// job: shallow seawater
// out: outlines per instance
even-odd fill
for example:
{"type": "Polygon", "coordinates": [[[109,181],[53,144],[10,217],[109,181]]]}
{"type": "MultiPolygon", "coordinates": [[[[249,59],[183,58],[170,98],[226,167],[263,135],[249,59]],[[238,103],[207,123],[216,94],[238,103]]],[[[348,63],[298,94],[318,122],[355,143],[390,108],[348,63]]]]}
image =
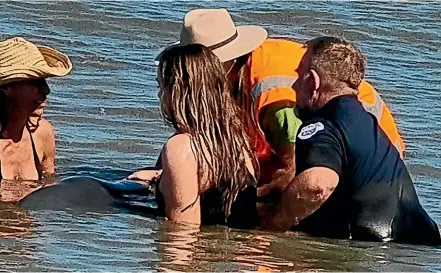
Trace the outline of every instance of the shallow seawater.
{"type": "MultiPolygon", "coordinates": [[[[437,1],[411,2],[373,1],[262,1],[255,2],[167,1],[7,1],[0,4],[0,39],[21,35],[33,41],[56,47],[70,56],[74,65],[73,73],[66,78],[49,80],[52,91],[45,114],[55,127],[57,138],[57,175],[62,178],[72,175],[89,175],[111,180],[123,178],[133,170],[154,164],[164,141],[171,132],[162,120],[158,108],[154,58],[164,46],[175,41],[178,35],[183,14],[192,7],[228,7],[239,24],[259,24],[267,27],[271,35],[280,35],[301,40],[323,35],[339,35],[357,43],[369,59],[367,78],[379,91],[394,114],[407,146],[407,163],[422,203],[433,218],[441,224],[441,204],[439,200],[441,189],[441,98],[441,4],[437,1]]],[[[151,270],[198,271],[281,270],[354,271],[441,271],[441,248],[389,243],[372,243],[312,238],[299,234],[232,230],[222,227],[205,227],[200,230],[154,218],[140,211],[133,212],[121,208],[104,211],[62,211],[27,210],[4,204],[0,209],[0,269],[6,271],[145,271],[151,270]]]]}

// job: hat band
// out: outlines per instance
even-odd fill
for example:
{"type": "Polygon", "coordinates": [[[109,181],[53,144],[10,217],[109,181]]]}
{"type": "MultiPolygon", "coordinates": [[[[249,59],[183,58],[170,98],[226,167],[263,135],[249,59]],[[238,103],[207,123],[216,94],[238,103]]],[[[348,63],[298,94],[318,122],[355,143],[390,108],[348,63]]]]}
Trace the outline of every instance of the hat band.
{"type": "Polygon", "coordinates": [[[210,50],[214,50],[219,48],[228,44],[234,40],[238,37],[238,33],[236,29],[235,35],[234,33],[230,38],[229,38],[225,40],[213,45],[208,47],[210,50]]]}

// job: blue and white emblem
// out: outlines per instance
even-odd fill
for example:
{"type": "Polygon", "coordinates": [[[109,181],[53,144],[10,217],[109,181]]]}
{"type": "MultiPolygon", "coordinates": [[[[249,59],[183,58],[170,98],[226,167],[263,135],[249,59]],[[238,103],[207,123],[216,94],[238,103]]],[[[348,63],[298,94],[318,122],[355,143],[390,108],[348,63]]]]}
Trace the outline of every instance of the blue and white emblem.
{"type": "Polygon", "coordinates": [[[318,132],[324,129],[324,125],[321,122],[317,122],[306,126],[301,129],[298,135],[298,138],[304,140],[308,139],[314,135],[318,132]]]}

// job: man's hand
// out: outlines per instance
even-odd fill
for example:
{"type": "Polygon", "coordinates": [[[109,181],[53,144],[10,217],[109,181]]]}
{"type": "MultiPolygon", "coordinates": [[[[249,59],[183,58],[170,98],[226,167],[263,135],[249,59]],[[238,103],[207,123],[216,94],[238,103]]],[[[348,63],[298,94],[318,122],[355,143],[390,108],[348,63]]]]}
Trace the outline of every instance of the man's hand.
{"type": "Polygon", "coordinates": [[[274,190],[276,190],[276,186],[274,184],[270,183],[271,184],[266,184],[258,187],[257,190],[257,196],[260,197],[261,197],[265,196],[269,194],[274,190]]]}
{"type": "Polygon", "coordinates": [[[291,144],[287,144],[282,148],[276,149],[276,156],[274,156],[269,164],[272,168],[271,163],[277,169],[262,167],[262,171],[272,171],[271,180],[268,184],[264,184],[258,188],[257,192],[258,198],[269,194],[273,191],[283,192],[293,179],[294,179],[296,170],[295,163],[295,143],[291,144]]]}

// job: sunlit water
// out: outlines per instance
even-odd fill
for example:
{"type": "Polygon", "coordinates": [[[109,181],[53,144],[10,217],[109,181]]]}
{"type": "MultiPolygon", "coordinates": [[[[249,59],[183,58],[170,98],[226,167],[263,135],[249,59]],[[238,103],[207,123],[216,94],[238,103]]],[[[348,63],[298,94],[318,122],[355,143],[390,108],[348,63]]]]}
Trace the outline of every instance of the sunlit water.
{"type": "MultiPolygon", "coordinates": [[[[380,92],[394,114],[407,145],[407,163],[423,204],[433,218],[440,224],[441,162],[441,98],[441,4],[437,1],[414,2],[294,1],[203,2],[99,1],[11,2],[3,1],[0,6],[0,39],[23,36],[33,41],[56,47],[70,55],[75,68],[69,78],[48,80],[53,90],[45,115],[53,122],[57,136],[57,174],[61,177],[77,174],[86,174],[108,179],[119,179],[136,169],[153,164],[164,141],[171,131],[165,127],[158,110],[154,58],[163,46],[176,40],[184,12],[196,7],[228,7],[237,23],[258,24],[266,26],[272,35],[281,35],[301,40],[323,35],[339,35],[356,42],[368,58],[367,78],[380,92]]],[[[275,234],[250,231],[236,231],[218,227],[207,227],[200,231],[143,215],[142,211],[135,213],[119,209],[106,212],[76,212],[32,211],[6,206],[0,209],[0,269],[8,271],[132,271],[155,270],[206,271],[246,270],[316,270],[363,271],[375,270],[441,271],[441,249],[400,244],[385,244],[311,238],[293,233],[275,234]]]]}

